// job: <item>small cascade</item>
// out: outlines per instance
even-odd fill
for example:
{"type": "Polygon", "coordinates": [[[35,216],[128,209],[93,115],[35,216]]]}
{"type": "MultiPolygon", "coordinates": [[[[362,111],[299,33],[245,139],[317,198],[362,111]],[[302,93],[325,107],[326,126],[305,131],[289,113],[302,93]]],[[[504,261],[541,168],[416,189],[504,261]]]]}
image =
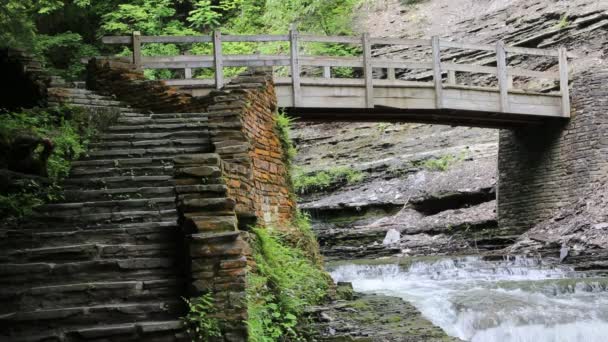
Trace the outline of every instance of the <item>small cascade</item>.
{"type": "Polygon", "coordinates": [[[356,291],[389,295],[400,297],[416,306],[424,316],[453,336],[468,341],[498,342],[603,341],[608,333],[608,278],[591,278],[560,265],[547,265],[540,259],[512,257],[499,261],[486,261],[479,257],[442,258],[434,261],[415,261],[408,265],[387,264],[383,265],[342,265],[330,270],[334,280],[352,282],[356,291]]]}

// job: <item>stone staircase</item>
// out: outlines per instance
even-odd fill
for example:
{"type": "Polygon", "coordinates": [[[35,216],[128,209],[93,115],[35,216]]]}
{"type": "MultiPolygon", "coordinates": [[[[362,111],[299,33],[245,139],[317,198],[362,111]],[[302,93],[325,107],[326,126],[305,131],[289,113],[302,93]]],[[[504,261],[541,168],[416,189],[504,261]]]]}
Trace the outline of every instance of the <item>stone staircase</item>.
{"type": "MultiPolygon", "coordinates": [[[[180,297],[187,295],[190,267],[183,233],[178,225],[173,164],[173,158],[180,155],[208,153],[212,151],[206,113],[142,114],[115,100],[86,90],[55,83],[49,90],[49,100],[95,109],[115,108],[119,113],[119,119],[99,136],[87,156],[74,163],[71,175],[65,182],[64,201],[43,206],[20,227],[0,227],[0,341],[189,341],[182,329],[179,318],[186,310],[180,297]]],[[[210,178],[208,186],[222,180],[210,178]]],[[[214,174],[221,174],[217,165],[214,174]]]]}

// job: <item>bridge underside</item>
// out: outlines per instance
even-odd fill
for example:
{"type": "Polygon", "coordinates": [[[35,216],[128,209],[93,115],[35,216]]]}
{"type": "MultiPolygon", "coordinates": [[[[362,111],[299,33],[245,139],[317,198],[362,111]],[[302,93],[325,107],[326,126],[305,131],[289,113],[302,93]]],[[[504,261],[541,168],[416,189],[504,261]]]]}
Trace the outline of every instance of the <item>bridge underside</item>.
{"type": "Polygon", "coordinates": [[[288,107],[284,108],[286,113],[300,121],[329,122],[390,122],[395,123],[404,122],[474,127],[505,129],[543,124],[552,119],[540,118],[534,116],[518,115],[511,118],[505,118],[503,113],[458,110],[452,109],[402,109],[376,106],[375,108],[298,108],[288,107]]]}
{"type": "MultiPolygon", "coordinates": [[[[550,93],[528,92],[517,90],[509,90],[506,102],[507,110],[502,108],[499,89],[495,88],[443,85],[439,102],[437,99],[435,85],[431,82],[413,82],[377,79],[373,79],[373,98],[366,97],[366,88],[363,79],[323,79],[305,78],[301,80],[300,88],[295,97],[290,78],[275,77],[275,86],[279,106],[298,119],[309,121],[371,121],[412,122],[497,128],[512,128],[540,124],[552,120],[564,120],[568,118],[563,115],[560,93],[550,93]]],[[[179,82],[169,82],[174,86],[195,96],[205,96],[213,90],[213,85],[206,83],[192,84],[179,84],[179,82]]]]}

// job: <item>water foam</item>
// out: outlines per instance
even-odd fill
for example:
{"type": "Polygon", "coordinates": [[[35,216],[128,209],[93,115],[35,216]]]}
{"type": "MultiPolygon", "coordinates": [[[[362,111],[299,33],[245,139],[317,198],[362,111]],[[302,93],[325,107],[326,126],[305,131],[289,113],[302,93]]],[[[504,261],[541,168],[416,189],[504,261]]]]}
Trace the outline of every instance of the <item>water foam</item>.
{"type": "Polygon", "coordinates": [[[505,342],[605,341],[608,330],[608,279],[586,279],[569,268],[544,265],[540,259],[511,258],[498,262],[489,262],[476,257],[442,259],[432,262],[418,261],[407,267],[392,264],[386,265],[342,265],[330,271],[335,281],[351,281],[356,291],[387,294],[400,297],[416,306],[422,314],[451,335],[468,341],[505,342]]]}

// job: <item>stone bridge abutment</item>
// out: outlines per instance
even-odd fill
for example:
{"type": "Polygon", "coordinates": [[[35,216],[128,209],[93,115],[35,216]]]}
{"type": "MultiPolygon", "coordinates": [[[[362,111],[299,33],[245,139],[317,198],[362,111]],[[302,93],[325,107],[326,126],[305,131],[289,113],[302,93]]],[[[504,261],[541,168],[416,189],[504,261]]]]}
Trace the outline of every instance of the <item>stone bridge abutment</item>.
{"type": "Polygon", "coordinates": [[[565,208],[581,197],[587,195],[608,173],[608,69],[597,68],[574,75],[572,87],[572,118],[566,123],[550,123],[518,129],[501,131],[499,137],[498,171],[499,177],[497,194],[499,226],[508,234],[518,234],[551,217],[557,210],[565,208]]]}

